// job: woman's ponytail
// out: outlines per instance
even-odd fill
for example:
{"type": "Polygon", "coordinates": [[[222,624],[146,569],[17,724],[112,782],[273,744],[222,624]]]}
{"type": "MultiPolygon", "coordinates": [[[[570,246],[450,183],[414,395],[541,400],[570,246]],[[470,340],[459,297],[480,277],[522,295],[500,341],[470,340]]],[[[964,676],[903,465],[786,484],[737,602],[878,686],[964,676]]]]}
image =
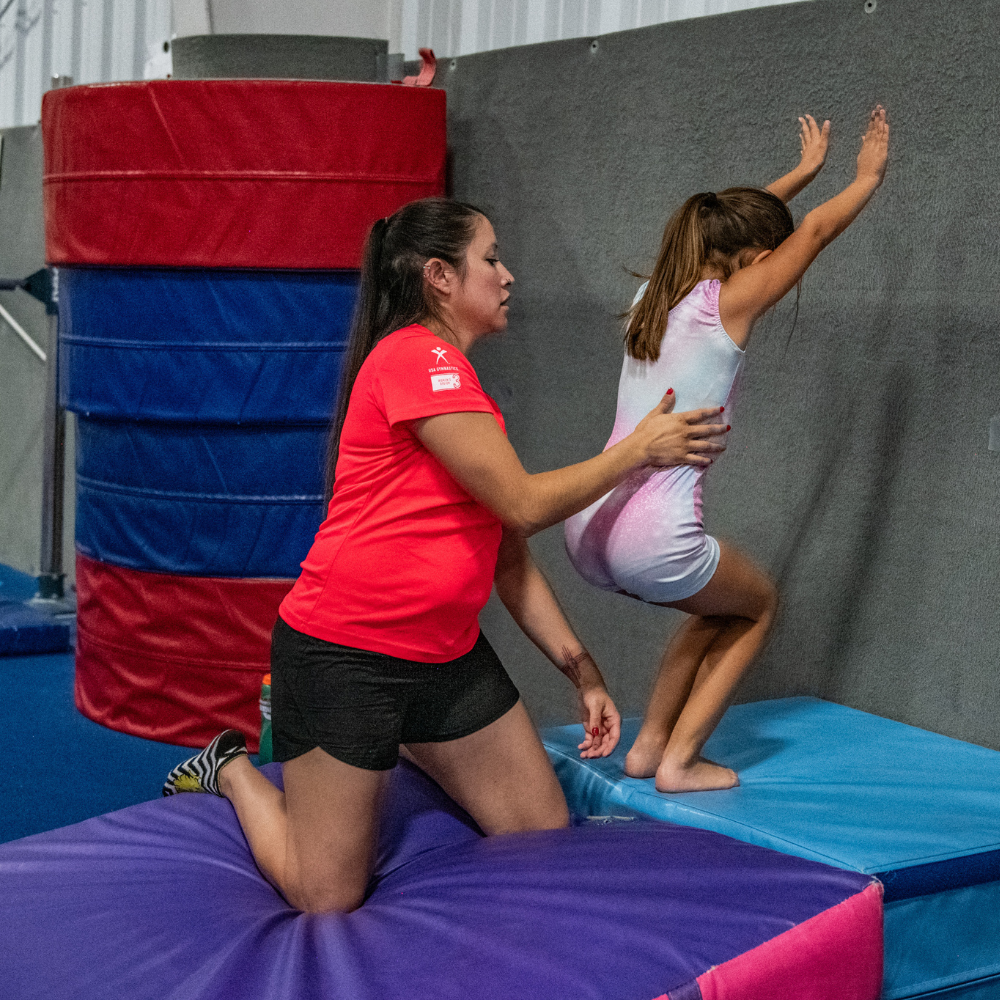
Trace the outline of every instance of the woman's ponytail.
{"type": "Polygon", "coordinates": [[[433,315],[436,302],[428,297],[423,278],[423,266],[430,258],[440,258],[464,274],[466,252],[483,212],[473,206],[441,198],[428,198],[405,205],[389,217],[377,220],[371,227],[364,247],[358,297],[342,369],[327,447],[325,484],[327,504],[332,495],[341,434],[355,380],[365,360],[380,340],[392,332],[433,315]]]}
{"type": "Polygon", "coordinates": [[[788,207],[770,192],[754,188],[729,188],[719,193],[703,192],[690,197],[667,223],[656,262],[643,297],[628,313],[624,340],[628,355],[637,360],[656,362],[659,358],[661,342],[667,327],[668,314],[697,284],[707,263],[715,264],[727,278],[734,260],[745,250],[773,250],[794,231],[794,226],[788,207]]]}

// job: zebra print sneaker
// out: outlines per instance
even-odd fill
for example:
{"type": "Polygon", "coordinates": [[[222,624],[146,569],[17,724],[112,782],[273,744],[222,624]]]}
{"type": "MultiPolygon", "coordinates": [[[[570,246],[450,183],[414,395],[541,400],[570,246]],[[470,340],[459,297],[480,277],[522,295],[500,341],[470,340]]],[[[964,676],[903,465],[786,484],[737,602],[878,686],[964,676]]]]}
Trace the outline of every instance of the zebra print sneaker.
{"type": "Polygon", "coordinates": [[[218,783],[218,775],[223,766],[240,756],[247,754],[245,736],[236,729],[228,729],[219,734],[204,750],[175,767],[169,774],[162,790],[162,795],[167,796],[183,792],[209,792],[221,797],[218,783]]]}

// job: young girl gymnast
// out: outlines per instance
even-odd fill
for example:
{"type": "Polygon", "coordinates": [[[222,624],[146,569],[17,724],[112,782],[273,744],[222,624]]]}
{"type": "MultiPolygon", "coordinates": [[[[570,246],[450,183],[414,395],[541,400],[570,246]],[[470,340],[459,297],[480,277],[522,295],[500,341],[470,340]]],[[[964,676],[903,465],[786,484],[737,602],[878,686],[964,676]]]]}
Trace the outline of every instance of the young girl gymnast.
{"type": "MultiPolygon", "coordinates": [[[[797,284],[816,256],[854,220],[883,181],[888,151],[888,126],[884,110],[878,106],[871,114],[858,158],[856,179],[838,195],[807,214],[796,230],[786,203],[814,178],[825,161],[830,122],[819,127],[810,115],[801,119],[802,160],[797,168],[763,190],[746,187],[693,195],[668,222],[651,278],[639,291],[629,311],[615,425],[607,448],[627,436],[664,392],[676,392],[678,409],[728,405],[754,322],[797,284]]],[[[593,585],[690,614],[665,650],[639,735],[625,760],[628,776],[654,779],[659,792],[674,792],[731,788],[739,783],[736,772],[701,757],[701,751],[766,636],[777,609],[777,589],[766,573],[739,550],[704,533],[701,511],[702,467],[681,466],[668,469],[642,469],[565,523],[566,545],[573,566],[593,585]]]]}

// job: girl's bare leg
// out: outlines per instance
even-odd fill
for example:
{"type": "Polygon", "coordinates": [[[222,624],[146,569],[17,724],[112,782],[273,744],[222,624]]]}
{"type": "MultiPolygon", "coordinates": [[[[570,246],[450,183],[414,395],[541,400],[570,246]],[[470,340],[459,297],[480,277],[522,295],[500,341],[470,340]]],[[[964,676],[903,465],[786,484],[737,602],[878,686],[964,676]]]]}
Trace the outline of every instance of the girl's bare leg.
{"type": "Polygon", "coordinates": [[[655,772],[657,790],[671,792],[728,788],[739,783],[735,772],[701,757],[702,748],[728,706],[738,684],[764,642],[777,609],[777,593],[773,583],[748,557],[726,543],[720,543],[720,562],[710,582],[694,596],[668,605],[692,615],[665,654],[638,742],[648,777],[650,756],[658,744],[663,747],[655,772]],[[693,664],[700,649],[700,663],[693,664]]]}
{"type": "Polygon", "coordinates": [[[727,621],[693,615],[683,622],[664,652],[639,734],[626,756],[625,772],[629,777],[646,778],[654,776],[661,761],[672,731],[687,700],[706,654],[727,621]]]}
{"type": "Polygon", "coordinates": [[[347,765],[317,748],[284,764],[283,773],[285,792],[280,791],[243,756],[229,763],[219,773],[219,789],[232,802],[258,867],[291,905],[306,912],[351,911],[361,904],[373,864],[379,808],[389,771],[371,771],[347,765]]]}

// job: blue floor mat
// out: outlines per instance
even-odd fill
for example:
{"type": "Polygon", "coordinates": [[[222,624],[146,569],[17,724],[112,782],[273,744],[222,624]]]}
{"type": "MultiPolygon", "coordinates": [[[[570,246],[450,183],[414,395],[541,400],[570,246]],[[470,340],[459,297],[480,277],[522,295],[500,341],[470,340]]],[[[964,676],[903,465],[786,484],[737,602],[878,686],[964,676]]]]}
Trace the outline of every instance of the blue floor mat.
{"type": "Polygon", "coordinates": [[[192,750],[146,740],[104,728],[79,714],[73,704],[73,654],[0,657],[0,730],[5,751],[4,779],[0,786],[0,843],[76,822],[159,796],[166,773],[179,761],[191,755],[192,750]]]}

